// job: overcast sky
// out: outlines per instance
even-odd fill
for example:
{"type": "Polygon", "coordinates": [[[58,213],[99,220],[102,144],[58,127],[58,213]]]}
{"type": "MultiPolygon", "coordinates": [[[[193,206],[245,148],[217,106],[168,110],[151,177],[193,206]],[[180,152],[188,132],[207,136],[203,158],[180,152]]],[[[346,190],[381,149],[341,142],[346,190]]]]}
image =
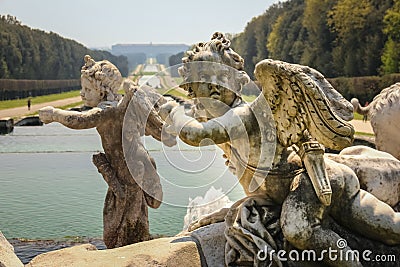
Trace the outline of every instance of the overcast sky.
{"type": "Polygon", "coordinates": [[[205,0],[201,1],[185,0],[115,0],[109,1],[99,0],[0,0],[0,15],[10,14],[14,16],[24,24],[36,29],[55,32],[64,37],[75,40],[89,47],[110,47],[114,44],[121,43],[184,43],[189,45],[197,42],[209,40],[214,31],[218,31],[230,33],[240,33],[253,17],[263,14],[268,7],[279,0],[205,0]]]}

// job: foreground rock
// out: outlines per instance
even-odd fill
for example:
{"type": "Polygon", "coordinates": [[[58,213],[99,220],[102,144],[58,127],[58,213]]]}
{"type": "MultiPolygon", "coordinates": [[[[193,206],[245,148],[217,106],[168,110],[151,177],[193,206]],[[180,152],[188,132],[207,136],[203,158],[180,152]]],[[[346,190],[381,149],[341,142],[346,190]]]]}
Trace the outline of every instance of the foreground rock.
{"type": "Polygon", "coordinates": [[[37,256],[25,267],[66,267],[75,266],[84,267],[88,266],[101,267],[105,267],[112,266],[116,267],[135,266],[166,266],[170,267],[177,266],[206,266],[221,267],[225,266],[224,261],[224,253],[226,240],[224,235],[225,223],[218,223],[206,226],[189,233],[186,232],[174,237],[156,239],[122,247],[113,249],[103,250],[97,250],[95,246],[91,244],[85,244],[46,253],[37,256]]]}
{"type": "MultiPolygon", "coordinates": [[[[119,267],[128,266],[132,267],[137,266],[201,266],[201,261],[196,244],[193,239],[186,237],[175,237],[171,238],[162,238],[113,249],[103,250],[97,250],[95,246],[90,244],[81,245],[42,254],[34,258],[30,263],[25,266],[30,267],[52,267],[56,266],[61,267],[84,267],[88,266],[93,267],[105,267],[112,266],[119,267]]],[[[13,265],[5,265],[8,267],[13,265]]]]}
{"type": "Polygon", "coordinates": [[[0,267],[17,267],[21,266],[22,267],[23,265],[22,263],[14,253],[14,249],[13,247],[7,240],[4,236],[0,230],[0,267]]]}

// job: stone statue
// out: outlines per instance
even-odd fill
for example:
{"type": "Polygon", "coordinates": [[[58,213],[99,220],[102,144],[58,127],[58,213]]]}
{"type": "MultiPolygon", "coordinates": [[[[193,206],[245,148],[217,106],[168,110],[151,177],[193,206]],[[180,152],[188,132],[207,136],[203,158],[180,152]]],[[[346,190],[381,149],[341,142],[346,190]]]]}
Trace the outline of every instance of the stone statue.
{"type": "Polygon", "coordinates": [[[149,237],[148,211],[146,207],[159,208],[163,195],[159,177],[156,171],[155,163],[143,146],[140,138],[144,133],[152,135],[156,140],[161,140],[161,130],[164,122],[160,118],[149,101],[155,93],[139,88],[130,81],[125,81],[123,85],[125,93],[124,98],[117,94],[123,81],[122,77],[118,69],[111,63],[105,60],[96,62],[89,56],[85,56],[85,64],[82,68],[81,73],[82,90],[81,95],[86,107],[84,112],[62,110],[51,107],[42,108],[39,112],[40,119],[45,123],[58,122],[69,128],[76,129],[86,129],[95,127],[101,137],[104,153],[93,154],[93,162],[109,186],[104,204],[103,217],[104,230],[103,238],[107,248],[114,248],[150,239],[149,237]],[[124,115],[129,113],[129,130],[123,133],[124,115]],[[134,168],[130,169],[123,151],[124,148],[128,150],[134,168]],[[123,139],[132,145],[128,148],[123,147],[123,139]],[[148,118],[144,114],[149,114],[148,118]]]}
{"type": "Polygon", "coordinates": [[[372,128],[375,134],[375,139],[376,149],[387,152],[400,159],[400,140],[396,137],[400,131],[400,83],[396,83],[382,90],[367,107],[361,107],[357,98],[353,98],[351,101],[356,112],[362,115],[367,116],[370,118],[372,128]]]}
{"type": "MultiPolygon", "coordinates": [[[[370,174],[360,171],[369,164],[362,156],[348,164],[339,156],[340,160],[324,156],[324,146],[333,149],[342,149],[352,144],[354,130],[348,122],[352,117],[352,105],[347,101],[315,70],[308,67],[268,59],[256,64],[255,75],[262,87],[262,94],[249,104],[241,100],[241,89],[250,79],[243,70],[244,60],[230,48],[230,42],[220,33],[215,33],[210,42],[197,44],[183,59],[183,65],[179,70],[183,80],[183,87],[194,100],[195,105],[190,112],[172,103],[163,104],[160,114],[169,125],[166,131],[177,135],[188,144],[197,146],[215,143],[224,151],[228,166],[237,176],[248,197],[236,203],[230,208],[205,217],[191,225],[190,230],[212,223],[225,220],[226,230],[225,264],[229,266],[253,265],[258,266],[283,266],[276,254],[272,254],[271,262],[261,262],[256,253],[265,248],[276,251],[289,245],[301,250],[313,250],[320,255],[329,249],[339,250],[345,254],[357,249],[341,242],[343,237],[341,229],[349,229],[354,236],[383,243],[387,246],[398,246],[400,242],[400,213],[396,213],[390,206],[360,187],[359,178],[365,184],[376,179],[389,179],[396,189],[394,198],[398,198],[400,161],[392,159],[387,173],[374,172],[370,174]]],[[[360,266],[360,262],[346,258],[331,259],[325,256],[324,263],[331,266],[360,266]]],[[[378,153],[373,156],[378,165],[387,160],[378,153]]],[[[395,199],[388,202],[395,205],[395,199]]]]}

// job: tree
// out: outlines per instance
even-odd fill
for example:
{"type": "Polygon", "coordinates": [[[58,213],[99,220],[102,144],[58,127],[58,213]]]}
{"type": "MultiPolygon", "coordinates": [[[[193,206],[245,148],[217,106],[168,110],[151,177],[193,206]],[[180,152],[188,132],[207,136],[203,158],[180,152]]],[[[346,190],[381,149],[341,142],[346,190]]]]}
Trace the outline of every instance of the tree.
{"type": "Polygon", "coordinates": [[[360,76],[362,73],[363,62],[359,59],[363,58],[363,44],[366,40],[370,26],[373,26],[368,21],[368,17],[372,12],[374,8],[369,0],[338,0],[334,7],[328,12],[328,22],[333,32],[337,33],[336,45],[333,49],[333,56],[334,67],[339,75],[352,76],[360,76]]]}
{"type": "Polygon", "coordinates": [[[267,57],[310,66],[320,71],[326,76],[330,77],[347,76],[361,76],[378,75],[380,67],[383,72],[397,72],[399,59],[399,38],[393,37],[399,35],[399,21],[398,0],[290,0],[270,6],[264,14],[254,18],[248,23],[244,31],[236,35],[232,41],[232,46],[245,60],[245,71],[252,75],[254,68],[254,64],[267,57]]]}
{"type": "Polygon", "coordinates": [[[385,33],[388,39],[387,40],[384,47],[382,57],[381,56],[382,62],[381,71],[385,74],[400,72],[400,0],[394,0],[394,4],[391,8],[387,10],[383,20],[384,24],[383,32],[385,33]]]}
{"type": "Polygon", "coordinates": [[[277,59],[293,63],[300,63],[303,54],[305,41],[307,37],[307,30],[302,26],[305,4],[303,0],[293,0],[288,2],[283,6],[284,11],[277,19],[268,38],[267,47],[271,57],[277,59]]]}
{"type": "Polygon", "coordinates": [[[334,5],[336,1],[326,0],[305,0],[305,7],[303,21],[303,26],[307,31],[307,38],[305,41],[304,51],[300,62],[301,64],[308,65],[319,70],[325,75],[331,77],[335,76],[335,73],[333,69],[332,56],[332,44],[336,38],[336,34],[331,31],[328,25],[328,13],[334,5]]]}
{"type": "Polygon", "coordinates": [[[273,29],[273,26],[280,14],[284,12],[284,3],[279,3],[271,6],[267,9],[265,13],[260,16],[253,18],[247,25],[245,29],[242,33],[235,35],[232,41],[232,45],[233,49],[237,52],[244,58],[245,64],[245,71],[252,77],[254,70],[254,65],[263,59],[271,57],[270,51],[267,47],[267,41],[269,36],[273,29]]]}
{"type": "Polygon", "coordinates": [[[126,57],[122,56],[117,57],[106,51],[93,51],[72,40],[64,38],[55,33],[47,33],[43,31],[30,28],[21,24],[15,17],[8,15],[6,16],[0,16],[0,78],[21,79],[78,79],[80,76],[80,69],[83,63],[83,59],[84,55],[89,54],[98,60],[107,59],[118,67],[122,75],[127,76],[128,72],[128,65],[126,57]]]}
{"type": "Polygon", "coordinates": [[[183,58],[185,54],[184,52],[181,52],[174,55],[171,55],[169,58],[169,62],[168,62],[170,67],[172,67],[170,70],[171,72],[171,76],[175,77],[179,77],[180,76],[178,72],[177,67],[173,67],[174,66],[179,65],[182,63],[182,58],[183,58]]]}
{"type": "Polygon", "coordinates": [[[243,57],[245,64],[245,71],[251,76],[253,75],[254,65],[253,58],[256,57],[256,50],[257,52],[256,46],[255,29],[255,25],[257,18],[253,18],[252,21],[247,24],[245,31],[238,35],[232,43],[235,50],[243,57]]]}

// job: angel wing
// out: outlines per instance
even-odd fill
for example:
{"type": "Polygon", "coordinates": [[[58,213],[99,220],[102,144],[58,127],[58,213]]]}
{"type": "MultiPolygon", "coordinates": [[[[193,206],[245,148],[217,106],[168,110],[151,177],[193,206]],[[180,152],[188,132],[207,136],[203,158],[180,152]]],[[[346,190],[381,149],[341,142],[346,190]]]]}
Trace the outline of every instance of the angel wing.
{"type": "Polygon", "coordinates": [[[320,143],[329,148],[339,150],[351,145],[353,140],[354,130],[353,126],[347,122],[353,118],[353,109],[352,104],[342,97],[319,72],[309,67],[270,59],[266,59],[258,63],[255,68],[255,76],[262,86],[262,92],[267,101],[270,106],[276,125],[276,132],[279,143],[285,147],[300,143],[304,138],[305,130],[320,143]]]}

